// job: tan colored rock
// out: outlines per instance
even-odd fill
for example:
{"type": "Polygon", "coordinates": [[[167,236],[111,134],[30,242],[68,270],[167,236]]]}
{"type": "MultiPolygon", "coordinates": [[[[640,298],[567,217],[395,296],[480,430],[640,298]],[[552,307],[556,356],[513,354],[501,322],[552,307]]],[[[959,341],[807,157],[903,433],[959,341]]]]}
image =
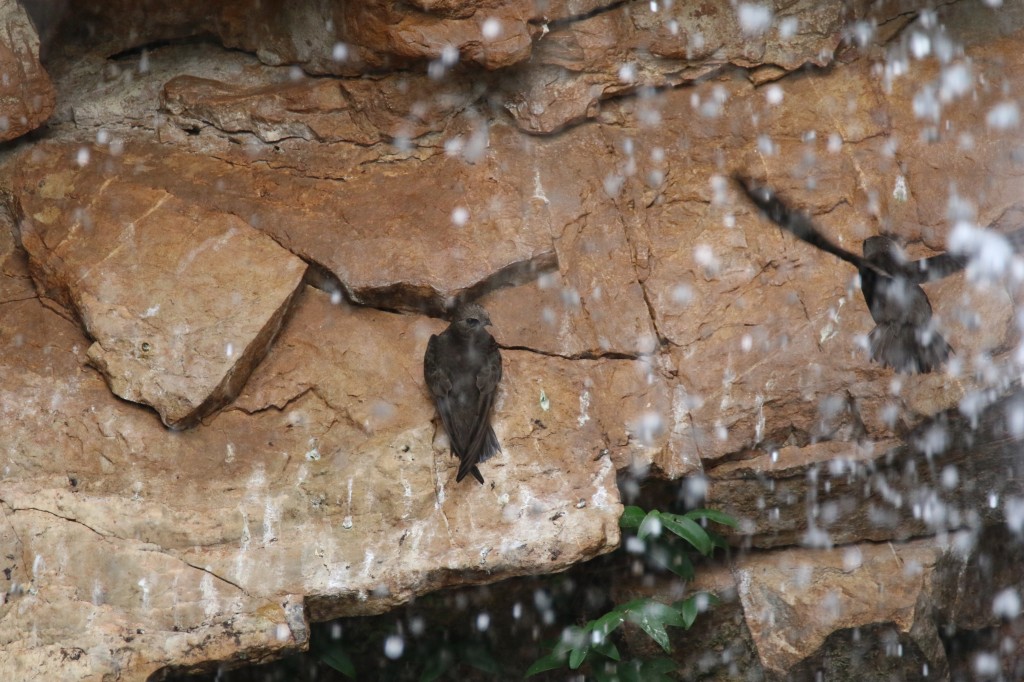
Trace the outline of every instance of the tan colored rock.
{"type": "Polygon", "coordinates": [[[582,130],[567,131],[563,137],[529,142],[528,155],[522,157],[514,151],[522,142],[514,131],[506,127],[492,129],[492,146],[505,160],[506,168],[534,188],[526,223],[543,221],[551,226],[559,270],[543,274],[534,282],[512,289],[499,289],[483,299],[496,322],[506,331],[505,343],[572,357],[653,357],[660,345],[635,267],[633,247],[623,216],[604,190],[600,177],[593,176],[593,158],[611,158],[605,141],[582,130]]]}
{"type": "Polygon", "coordinates": [[[6,428],[2,526],[20,537],[14,570],[0,592],[21,594],[0,605],[1,672],[16,670],[62,648],[79,647],[82,677],[114,673],[133,680],[166,665],[185,666],[254,655],[257,638],[268,640],[267,655],[305,645],[303,604],[314,619],[382,612],[415,596],[449,585],[492,581],[525,573],[555,571],[615,547],[621,510],[613,465],[598,416],[612,413],[606,373],[629,361],[595,361],[583,369],[572,361],[507,350],[495,424],[504,452],[481,466],[487,485],[454,485],[455,463],[442,439],[422,379],[422,357],[429,334],[443,327],[438,321],[333,305],[323,292],[307,291],[275,346],[234,405],[194,431],[171,433],[134,407],[111,397],[97,374],[83,365],[84,340],[73,325],[31,300],[7,304],[0,328],[0,346],[21,338],[17,352],[2,354],[0,407],[6,428]],[[597,395],[590,419],[581,426],[578,390],[590,380],[597,395]],[[28,624],[44,617],[60,602],[65,626],[34,632],[28,624]],[[540,389],[550,395],[547,411],[538,402],[540,389]]]}
{"type": "MultiPolygon", "coordinates": [[[[857,543],[829,550],[780,549],[698,564],[695,580],[686,584],[666,574],[624,578],[614,585],[613,599],[618,603],[645,596],[669,603],[698,591],[709,592],[720,599],[688,630],[669,628],[672,656],[685,676],[724,680],[763,675],[771,679],[847,679],[850,675],[876,677],[880,673],[900,679],[919,677],[927,665],[928,677],[942,678],[950,666],[946,656],[964,656],[954,648],[946,652],[937,634],[987,629],[1000,622],[1019,623],[1019,617],[1004,619],[992,609],[996,599],[1023,589],[1019,569],[1021,545],[1014,533],[996,525],[985,530],[903,543],[857,543]]],[[[634,625],[624,631],[631,652],[642,657],[662,656],[665,652],[634,625]]],[[[1004,661],[1014,662],[1013,647],[999,652],[1004,661]]]]}
{"type": "MultiPolygon", "coordinates": [[[[860,339],[872,326],[850,268],[787,237],[755,215],[723,179],[740,167],[768,180],[849,249],[886,228],[905,238],[914,257],[944,249],[950,184],[969,188],[979,221],[1009,229],[1018,218],[1012,129],[987,128],[986,115],[1006,97],[998,84],[1019,82],[1018,31],[1005,25],[982,47],[968,46],[974,88],[942,109],[957,137],[921,138],[913,99],[941,73],[930,61],[913,61],[889,90],[885,72],[850,51],[828,71],[780,72],[839,39],[826,31],[766,69],[757,39],[720,43],[720,49],[755,72],[722,71],[715,56],[688,63],[671,40],[650,58],[651,16],[641,4],[558,23],[559,11],[600,9],[595,3],[557,3],[546,18],[524,14],[504,54],[474,46],[491,5],[423,2],[408,8],[346,5],[346,9],[396,19],[358,44],[339,37],[334,4],[261,4],[259,12],[280,11],[280,21],[263,21],[248,2],[209,6],[102,3],[72,15],[85,36],[96,19],[96,42],[114,50],[207,31],[265,61],[342,74],[425,66],[449,37],[461,60],[526,59],[516,41],[550,19],[535,58],[487,76],[489,86],[525,85],[523,120],[539,129],[592,118],[555,136],[531,136],[493,112],[502,102],[466,89],[460,77],[381,73],[379,81],[292,81],[289,71],[205,46],[171,44],[109,62],[93,57],[61,72],[62,119],[24,153],[47,176],[42,189],[3,169],[12,207],[73,177],[92,195],[117,197],[120,214],[142,215],[163,195],[163,208],[192,207],[203,216],[235,216],[326,271],[320,283],[362,303],[437,314],[450,297],[485,295],[507,363],[496,422],[504,452],[483,466],[487,486],[451,485],[454,468],[421,381],[423,346],[440,321],[332,304],[328,294],[306,290],[281,335],[234,405],[187,433],[168,433],[147,411],[115,399],[87,361],[87,340],[56,305],[35,300],[22,253],[1,241],[0,413],[4,426],[1,542],[20,542],[5,582],[0,628],[0,673],[59,660],[61,647],[78,656],[83,675],[144,676],[163,667],[281,654],[305,645],[301,606],[315,618],[381,612],[434,589],[566,568],[618,543],[616,477],[704,475],[716,505],[741,511],[756,544],[803,542],[814,527],[827,542],[890,538],[1001,522],[1022,496],[1008,445],[1019,436],[1019,410],[998,402],[1017,343],[1013,281],[978,288],[964,274],[927,286],[937,315],[958,353],[949,373],[903,378],[868,362],[860,339]],[[921,459],[905,449],[914,427],[960,403],[1011,431],[978,446],[952,448],[921,459]],[[656,85],[705,76],[687,89],[648,89],[618,78],[623,61],[656,85]],[[113,559],[74,574],[66,557],[117,557],[117,590],[107,585],[113,559]],[[836,456],[858,459],[855,480],[827,482],[836,456]],[[899,445],[890,466],[875,452],[849,454],[860,441],[899,445]],[[174,605],[154,573],[179,576],[187,601],[174,605]],[[101,142],[85,169],[74,166],[82,138],[101,142]],[[423,98],[434,89],[455,94],[454,106],[423,98]],[[407,115],[411,138],[387,142],[407,115]],[[349,60],[332,61],[337,40],[346,40],[349,60]],[[950,465],[965,489],[948,491],[950,465]],[[141,611],[146,586],[158,610],[141,611]],[[965,144],[972,118],[981,144],[965,144]],[[30,629],[59,617],[71,626],[30,629]]],[[[862,562],[877,575],[842,581],[846,546],[811,564],[818,603],[803,603],[783,575],[757,575],[753,568],[811,556],[788,548],[751,558],[745,620],[757,618],[757,647],[772,675],[840,647],[863,622],[895,622],[898,642],[930,653],[935,640],[915,632],[909,576],[886,576],[883,556],[864,550],[862,562]],[[892,581],[897,599],[849,608],[851,618],[826,622],[801,613],[849,585],[854,596],[892,581]],[[809,628],[773,634],[763,622],[766,602],[795,623],[809,628]]],[[[122,232],[100,233],[82,259],[91,263],[113,251],[122,232]]],[[[63,265],[32,260],[39,282],[52,281],[63,265]]],[[[975,592],[944,601],[962,607],[975,592]]]]}
{"type": "Polygon", "coordinates": [[[907,445],[898,446],[891,442],[860,445],[831,441],[800,448],[787,448],[749,460],[722,464],[709,470],[708,502],[741,520],[738,534],[759,548],[798,545],[823,547],[867,540],[878,541],[944,533],[960,529],[975,529],[1013,516],[1010,509],[1024,492],[1024,486],[1005,473],[1015,468],[1019,453],[1019,411],[1024,400],[1019,391],[997,399],[993,391],[966,395],[959,408],[926,421],[906,437],[907,445]]]}
{"type": "Polygon", "coordinates": [[[49,77],[39,61],[39,39],[31,20],[18,0],[1,0],[0,5],[0,71],[3,75],[0,85],[0,141],[12,140],[42,125],[54,111],[56,95],[49,77]]]}
{"type": "MultiPolygon", "coordinates": [[[[110,55],[158,41],[207,33],[217,36],[224,46],[253,52],[268,65],[299,64],[309,73],[349,75],[432,62],[436,76],[460,63],[495,70],[516,68],[501,77],[504,105],[520,127],[534,133],[549,133],[600,113],[600,101],[645,87],[664,87],[695,81],[729,64],[745,67],[767,65],[793,71],[806,64],[829,65],[847,24],[868,14],[860,4],[851,11],[844,2],[767,5],[773,23],[764,31],[745,32],[735,7],[680,1],[653,11],[648,5],[589,2],[421,2],[400,6],[378,0],[338,6],[316,0],[288,4],[287,8],[236,1],[211,6],[199,3],[128,3],[116,2],[88,8],[67,21],[58,35],[64,41],[87,25],[91,40],[110,55]]],[[[871,19],[885,27],[883,39],[910,20],[895,4],[872,8],[871,19]]]]}
{"type": "Polygon", "coordinates": [[[461,9],[403,5],[378,0],[344,5],[321,0],[255,5],[245,0],[218,3],[184,2],[171,6],[158,2],[109,2],[67,13],[53,40],[66,50],[76,37],[88,34],[92,46],[109,56],[162,40],[207,34],[216,36],[225,47],[255,52],[266,65],[300,64],[311,73],[354,74],[386,68],[402,68],[424,61],[458,60],[492,70],[528,59],[532,45],[531,35],[540,30],[530,22],[536,17],[533,0],[478,5],[461,9]],[[497,22],[484,31],[488,19],[497,22]]]}
{"type": "MultiPolygon", "coordinates": [[[[471,290],[534,280],[538,273],[554,268],[556,260],[549,226],[544,217],[524,224],[521,214],[530,201],[527,191],[501,172],[500,160],[489,156],[474,166],[444,155],[400,166],[382,175],[363,172],[342,185],[334,181],[283,174],[272,169],[259,170],[196,155],[172,151],[151,143],[128,146],[116,162],[132,169],[132,183],[166,193],[191,204],[213,203],[217,209],[242,217],[300,257],[329,271],[353,301],[390,308],[441,311],[450,300],[471,290]],[[417,199],[427,193],[434,199],[425,209],[417,199]],[[217,187],[216,197],[209,194],[211,185],[217,187]]],[[[55,144],[47,156],[55,165],[70,148],[55,144]]]]}
{"type": "Polygon", "coordinates": [[[251,132],[264,142],[272,143],[291,138],[327,143],[346,141],[361,145],[370,145],[397,139],[413,139],[444,129],[452,117],[470,103],[472,88],[465,83],[447,80],[437,83],[422,78],[369,80],[361,79],[308,79],[252,87],[181,75],[164,85],[161,104],[174,116],[177,126],[194,130],[203,125],[212,125],[227,133],[251,132]]]}
{"type": "MultiPolygon", "coordinates": [[[[628,125],[643,131],[643,106],[663,112],[661,127],[649,129],[635,145],[636,181],[626,180],[621,201],[650,206],[630,236],[658,333],[671,343],[672,359],[686,393],[694,448],[705,461],[733,455],[755,443],[764,450],[829,438],[851,439],[864,428],[876,440],[892,438],[924,416],[949,408],[975,385],[971,375],[987,372],[988,357],[1014,344],[1017,334],[1012,321],[1012,285],[998,284],[976,288],[961,274],[926,286],[938,321],[957,354],[949,375],[900,377],[896,384],[886,385],[892,373],[867,360],[864,339],[874,325],[855,280],[856,269],[779,231],[737,196],[726,175],[737,167],[762,175],[793,203],[811,213],[822,230],[848,249],[858,252],[864,237],[888,229],[912,242],[921,235],[914,196],[889,214],[878,208],[882,193],[891,194],[902,173],[886,149],[885,136],[913,136],[912,129],[886,131],[887,105],[866,64],[850,64],[825,97],[820,79],[794,79],[781,102],[769,104],[763,90],[737,80],[705,84],[690,91],[671,91],[650,102],[622,103],[620,114],[628,125]],[[719,114],[692,128],[693,105],[719,96],[724,100],[719,114]],[[758,119],[757,134],[745,132],[744,119],[755,112],[758,119]],[[686,164],[656,162],[655,153],[671,158],[686,154],[686,164]],[[722,151],[718,135],[745,139],[722,151]],[[669,131],[687,129],[685,144],[669,131]],[[659,186],[649,184],[652,172],[665,178],[659,186]],[[817,412],[829,413],[830,424],[823,426],[817,412]],[[710,358],[719,358],[714,371],[708,371],[710,358]]],[[[1000,213],[1015,205],[1008,195],[994,199],[1000,213]]],[[[910,253],[915,259],[935,252],[912,243],[910,253]]]]}
{"type": "Polygon", "coordinates": [[[79,170],[68,170],[67,154],[38,158],[30,153],[19,167],[18,201],[21,238],[41,286],[58,296],[81,320],[93,343],[88,352],[90,360],[105,375],[112,391],[123,398],[153,406],[168,426],[186,429],[233,399],[269,348],[302,281],[306,265],[234,215],[193,205],[157,189],[140,187],[119,180],[123,167],[112,157],[100,155],[90,163],[90,149],[83,147],[78,151],[79,170]],[[54,162],[64,167],[55,173],[54,162]]]}
{"type": "Polygon", "coordinates": [[[747,623],[765,669],[783,675],[817,650],[833,632],[882,623],[892,623],[900,632],[910,634],[930,659],[930,669],[941,677],[946,667],[943,648],[926,602],[921,601],[921,594],[928,593],[939,552],[930,540],[896,547],[892,545],[861,545],[825,552],[790,550],[783,555],[754,556],[741,560],[734,570],[747,623]]]}
{"type": "MultiPolygon", "coordinates": [[[[739,7],[728,4],[675,2],[668,5],[624,4],[608,11],[557,24],[537,42],[529,69],[518,69],[503,81],[504,106],[524,131],[546,134],[602,114],[602,101],[646,88],[670,87],[697,81],[730,64],[747,68],[767,66],[790,72],[809,64],[824,66],[831,63],[846,26],[867,13],[865,7],[849,8],[849,3],[800,1],[796,3],[780,2],[746,5],[753,14],[763,9],[772,23],[758,31],[759,21],[751,20],[745,30],[739,7]]],[[[908,19],[893,7],[874,7],[870,18],[884,25],[889,17],[902,26],[908,19]]]]}

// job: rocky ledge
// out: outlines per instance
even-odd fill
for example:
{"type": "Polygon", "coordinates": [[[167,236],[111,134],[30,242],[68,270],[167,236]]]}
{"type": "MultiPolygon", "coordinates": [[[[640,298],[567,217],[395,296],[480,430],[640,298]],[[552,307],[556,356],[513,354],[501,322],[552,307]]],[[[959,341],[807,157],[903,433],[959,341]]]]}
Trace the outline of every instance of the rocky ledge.
{"type": "MultiPolygon", "coordinates": [[[[873,233],[894,232],[915,258],[944,250],[952,224],[988,225],[990,239],[1021,226],[1019,92],[1024,12],[963,1],[920,13],[892,3],[773,3],[751,14],[690,3],[297,2],[281,10],[275,3],[42,2],[28,6],[43,38],[43,73],[32,26],[17,2],[5,0],[1,56],[10,55],[5,139],[22,136],[0,151],[0,565],[0,678],[143,679],[176,670],[270,659],[308,646],[310,620],[380,613],[429,591],[562,570],[618,547],[622,496],[635,499],[644,480],[682,481],[682,492],[739,516],[741,558],[711,581],[733,595],[762,668],[777,676],[802,669],[834,634],[870,624],[895,624],[936,671],[944,668],[931,624],[958,599],[949,551],[970,558],[994,527],[1021,531],[1019,353],[1020,261],[998,249],[925,290],[955,357],[940,373],[900,376],[869,361],[864,340],[873,324],[850,267],[769,226],[726,180],[738,168],[765,179],[852,251],[873,233]],[[494,417],[503,452],[482,467],[487,484],[454,483],[455,467],[422,380],[423,349],[447,306],[478,298],[490,312],[506,366],[494,417]],[[837,613],[806,628],[767,627],[815,608],[821,594],[837,613]],[[836,597],[854,589],[901,595],[861,605],[836,597]],[[796,597],[786,566],[793,569],[824,590],[796,597]],[[856,588],[827,580],[857,569],[856,588]]],[[[1021,591],[1020,577],[996,572],[979,604],[1005,589],[1021,591]]],[[[1007,614],[989,611],[949,621],[975,628],[1007,614]]]]}

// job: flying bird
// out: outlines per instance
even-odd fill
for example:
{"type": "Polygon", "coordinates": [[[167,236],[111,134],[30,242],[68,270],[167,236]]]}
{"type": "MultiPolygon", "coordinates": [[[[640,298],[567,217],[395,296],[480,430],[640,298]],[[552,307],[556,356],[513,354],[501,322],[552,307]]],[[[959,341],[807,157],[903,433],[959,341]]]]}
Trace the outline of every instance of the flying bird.
{"type": "Polygon", "coordinates": [[[492,323],[484,308],[476,304],[465,304],[457,309],[447,329],[439,335],[431,335],[424,358],[424,377],[450,442],[451,451],[460,461],[456,481],[461,481],[469,472],[483,485],[484,480],[477,466],[501,450],[500,445],[490,423],[490,417],[497,387],[502,376],[502,362],[497,342],[485,328],[492,323]]]}
{"type": "Polygon", "coordinates": [[[857,267],[860,276],[862,293],[876,326],[869,334],[870,353],[873,359],[884,366],[906,373],[931,372],[947,360],[953,350],[932,324],[932,308],[926,294],[918,284],[943,278],[965,267],[968,259],[946,253],[916,261],[907,261],[893,240],[885,235],[870,237],[863,242],[863,256],[859,256],[840,247],[826,238],[805,213],[792,210],[769,188],[762,186],[739,174],[733,174],[734,178],[746,195],[770,220],[800,239],[857,267]]]}

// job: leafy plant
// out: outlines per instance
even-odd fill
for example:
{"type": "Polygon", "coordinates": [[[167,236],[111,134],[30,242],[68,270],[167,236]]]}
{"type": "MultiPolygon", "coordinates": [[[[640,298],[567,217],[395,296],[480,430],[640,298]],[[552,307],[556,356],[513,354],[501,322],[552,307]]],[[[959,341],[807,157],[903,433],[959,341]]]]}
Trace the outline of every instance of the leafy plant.
{"type": "MultiPolygon", "coordinates": [[[[676,669],[672,659],[661,658],[644,661],[622,661],[620,653],[609,635],[626,621],[639,625],[666,653],[672,653],[667,626],[690,628],[698,614],[718,599],[708,593],[698,593],[670,605],[648,598],[637,599],[616,607],[604,615],[581,626],[566,628],[550,653],[534,662],[526,672],[527,677],[567,665],[575,671],[595,653],[603,657],[591,665],[593,677],[601,682],[669,679],[666,674],[676,669]]],[[[705,520],[735,527],[737,522],[728,515],[714,510],[698,509],[681,515],[653,510],[646,512],[639,507],[627,506],[620,519],[620,526],[625,529],[636,529],[639,540],[656,540],[648,545],[648,553],[656,563],[687,579],[693,577],[693,566],[683,546],[689,546],[708,557],[716,547],[723,548],[727,546],[721,537],[703,527],[698,521],[705,520]]]]}
{"type": "Polygon", "coordinates": [[[355,668],[352,660],[347,651],[339,644],[333,644],[320,654],[320,660],[333,669],[351,679],[355,679],[356,675],[355,668]]]}
{"type": "Polygon", "coordinates": [[[736,528],[737,521],[727,514],[712,509],[696,509],[681,515],[653,510],[646,512],[637,506],[626,506],[620,520],[620,528],[635,529],[639,540],[656,539],[646,547],[646,559],[655,567],[668,570],[686,580],[694,579],[694,569],[690,556],[691,549],[695,549],[705,556],[710,556],[716,548],[724,549],[728,546],[723,537],[701,525],[698,521],[705,520],[736,528]]]}

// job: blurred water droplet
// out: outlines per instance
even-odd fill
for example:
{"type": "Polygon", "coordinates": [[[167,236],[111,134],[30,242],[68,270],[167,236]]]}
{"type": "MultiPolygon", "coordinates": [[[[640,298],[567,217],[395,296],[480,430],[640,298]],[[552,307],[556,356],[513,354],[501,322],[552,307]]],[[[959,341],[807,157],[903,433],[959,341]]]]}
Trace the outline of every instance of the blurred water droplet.
{"type": "Polygon", "coordinates": [[[998,104],[989,111],[986,116],[986,123],[989,128],[1000,130],[1006,130],[1015,128],[1019,125],[1020,119],[1020,111],[1016,102],[1009,101],[998,104]]]}
{"type": "Polygon", "coordinates": [[[993,601],[992,613],[998,618],[1009,620],[1015,619],[1021,612],[1021,598],[1016,589],[1009,587],[997,593],[993,601]]]}
{"type": "Polygon", "coordinates": [[[749,36],[756,36],[762,34],[770,28],[773,14],[771,8],[763,5],[748,3],[741,3],[738,8],[738,20],[742,31],[749,36]]]}
{"type": "Polygon", "coordinates": [[[498,37],[501,33],[501,25],[500,21],[492,17],[485,20],[482,26],[482,33],[483,37],[489,40],[492,40],[498,37]]]}
{"type": "Polygon", "coordinates": [[[932,43],[928,35],[920,32],[915,32],[910,36],[909,45],[911,53],[916,59],[922,59],[931,53],[932,43]]]}
{"type": "Polygon", "coordinates": [[[387,657],[392,660],[396,660],[401,656],[404,650],[404,639],[399,635],[390,635],[385,641],[384,648],[384,652],[387,657]]]}
{"type": "Polygon", "coordinates": [[[788,40],[795,36],[799,28],[799,20],[795,17],[790,16],[782,19],[779,23],[779,35],[782,40],[788,40]]]}
{"type": "Polygon", "coordinates": [[[457,207],[452,211],[451,218],[453,224],[460,227],[465,225],[469,218],[469,211],[463,207],[457,207]]]}
{"type": "Polygon", "coordinates": [[[477,615],[476,622],[476,628],[481,632],[485,632],[489,628],[490,622],[490,615],[486,612],[482,612],[477,615]]]}

